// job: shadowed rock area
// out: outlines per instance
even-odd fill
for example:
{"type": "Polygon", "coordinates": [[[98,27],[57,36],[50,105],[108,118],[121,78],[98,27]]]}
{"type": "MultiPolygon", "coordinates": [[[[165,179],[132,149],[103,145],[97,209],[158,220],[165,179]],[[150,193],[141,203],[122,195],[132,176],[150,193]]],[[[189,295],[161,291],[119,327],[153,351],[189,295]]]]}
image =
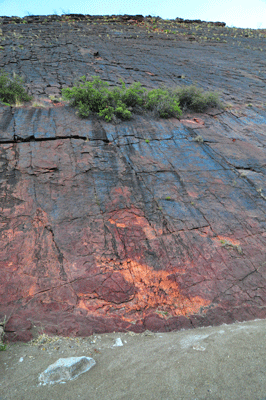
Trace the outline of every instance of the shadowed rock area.
{"type": "Polygon", "coordinates": [[[25,78],[26,85],[36,100],[31,105],[0,108],[0,198],[1,211],[0,232],[0,318],[8,317],[5,329],[7,339],[29,341],[39,329],[48,334],[81,336],[114,331],[165,331],[234,322],[266,317],[266,188],[266,114],[265,31],[229,28],[220,23],[191,22],[179,20],[166,21],[138,16],[111,17],[67,16],[55,18],[49,16],[18,19],[0,18],[0,66],[4,71],[17,73],[25,78]],[[114,125],[95,118],[80,119],[66,103],[53,103],[48,95],[60,96],[62,87],[71,86],[80,75],[97,75],[116,86],[121,78],[128,84],[138,80],[149,89],[164,85],[170,87],[195,83],[205,90],[218,90],[227,108],[220,110],[210,109],[204,114],[185,112],[181,119],[153,119],[148,115],[135,115],[132,120],[114,125]]]}

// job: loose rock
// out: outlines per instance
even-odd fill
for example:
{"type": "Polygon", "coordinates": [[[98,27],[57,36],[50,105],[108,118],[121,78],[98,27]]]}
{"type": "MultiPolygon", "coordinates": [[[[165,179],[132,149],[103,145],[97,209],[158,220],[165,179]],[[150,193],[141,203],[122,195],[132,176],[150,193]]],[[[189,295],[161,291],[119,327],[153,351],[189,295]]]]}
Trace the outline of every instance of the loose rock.
{"type": "Polygon", "coordinates": [[[94,366],[96,363],[94,359],[89,357],[70,357],[68,358],[61,358],[55,363],[49,366],[45,371],[41,373],[39,377],[40,385],[52,384],[59,383],[64,383],[67,381],[76,379],[80,375],[84,373],[94,366]]]}
{"type": "Polygon", "coordinates": [[[112,346],[116,347],[120,347],[123,346],[123,342],[122,342],[121,338],[117,338],[114,345],[112,346]]]}

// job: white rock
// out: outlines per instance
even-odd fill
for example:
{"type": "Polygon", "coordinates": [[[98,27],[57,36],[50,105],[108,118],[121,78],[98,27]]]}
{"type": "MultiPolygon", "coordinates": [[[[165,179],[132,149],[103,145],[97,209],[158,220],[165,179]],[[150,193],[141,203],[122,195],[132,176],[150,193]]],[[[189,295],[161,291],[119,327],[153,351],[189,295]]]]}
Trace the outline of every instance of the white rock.
{"type": "Polygon", "coordinates": [[[207,349],[203,346],[202,346],[198,343],[197,343],[193,345],[193,349],[199,351],[204,351],[207,349]]]}
{"type": "Polygon", "coordinates": [[[122,342],[121,338],[117,338],[114,345],[112,346],[117,347],[123,346],[123,342],[122,342]]]}
{"type": "Polygon", "coordinates": [[[87,371],[96,364],[95,360],[93,358],[82,356],[84,357],[76,357],[62,358],[58,359],[55,363],[51,365],[43,372],[39,376],[40,385],[52,384],[57,383],[64,383],[67,381],[75,379],[81,374],[87,371]]]}

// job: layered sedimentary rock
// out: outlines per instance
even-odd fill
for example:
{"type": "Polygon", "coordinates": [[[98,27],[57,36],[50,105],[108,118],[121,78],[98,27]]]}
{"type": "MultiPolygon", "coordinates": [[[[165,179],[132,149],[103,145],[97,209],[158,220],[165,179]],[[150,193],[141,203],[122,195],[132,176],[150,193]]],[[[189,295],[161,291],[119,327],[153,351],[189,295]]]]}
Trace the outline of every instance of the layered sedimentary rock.
{"type": "Polygon", "coordinates": [[[51,334],[87,336],[93,333],[120,330],[142,331],[146,329],[162,331],[265,317],[266,239],[266,146],[265,72],[262,68],[265,56],[265,32],[237,30],[219,26],[135,19],[111,22],[96,18],[92,20],[27,24],[2,24],[0,65],[4,70],[25,75],[26,84],[38,103],[19,107],[1,106],[0,111],[0,200],[1,210],[0,233],[0,318],[7,317],[6,332],[10,340],[29,340],[38,329],[51,334]],[[217,89],[228,106],[225,110],[208,110],[206,114],[185,113],[181,119],[157,120],[148,115],[136,116],[130,121],[114,125],[95,118],[79,119],[74,110],[64,103],[52,103],[48,94],[59,95],[63,86],[72,86],[75,77],[96,75],[116,85],[121,77],[127,83],[138,81],[150,88],[163,84],[170,86],[196,82],[205,89],[217,89]]]}

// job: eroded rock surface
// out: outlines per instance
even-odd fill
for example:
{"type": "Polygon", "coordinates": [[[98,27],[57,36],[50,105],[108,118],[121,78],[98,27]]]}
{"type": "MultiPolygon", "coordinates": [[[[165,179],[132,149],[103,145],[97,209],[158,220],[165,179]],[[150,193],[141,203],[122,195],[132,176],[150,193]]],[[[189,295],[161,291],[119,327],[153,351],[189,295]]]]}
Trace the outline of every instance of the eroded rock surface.
{"type": "Polygon", "coordinates": [[[141,332],[146,329],[164,331],[265,317],[266,239],[266,140],[265,75],[261,67],[265,53],[265,35],[259,31],[250,31],[250,37],[245,36],[242,30],[232,31],[222,27],[205,27],[206,31],[221,41],[211,42],[198,38],[199,27],[180,25],[187,35],[192,28],[196,36],[194,41],[183,35],[152,31],[136,22],[126,23],[85,22],[62,24],[3,25],[4,47],[0,54],[0,66],[24,74],[31,91],[47,107],[1,107],[0,112],[0,200],[1,210],[0,233],[0,317],[7,315],[6,337],[11,340],[29,340],[38,328],[50,334],[83,336],[117,330],[141,332]],[[177,84],[185,73],[184,83],[190,83],[197,78],[201,87],[220,90],[222,99],[234,102],[225,110],[210,110],[205,114],[185,113],[181,120],[154,120],[148,116],[134,116],[134,120],[114,125],[94,119],[78,119],[74,110],[64,104],[54,105],[43,95],[60,94],[61,87],[73,83],[74,70],[77,76],[97,74],[115,84],[122,78],[127,82],[140,81],[148,87],[156,87],[160,84],[177,84]],[[233,42],[232,32],[244,43],[248,41],[250,48],[245,50],[233,42]],[[24,37],[23,49],[17,46],[19,34],[24,37]],[[222,36],[228,34],[228,41],[223,43],[222,36]]]}

